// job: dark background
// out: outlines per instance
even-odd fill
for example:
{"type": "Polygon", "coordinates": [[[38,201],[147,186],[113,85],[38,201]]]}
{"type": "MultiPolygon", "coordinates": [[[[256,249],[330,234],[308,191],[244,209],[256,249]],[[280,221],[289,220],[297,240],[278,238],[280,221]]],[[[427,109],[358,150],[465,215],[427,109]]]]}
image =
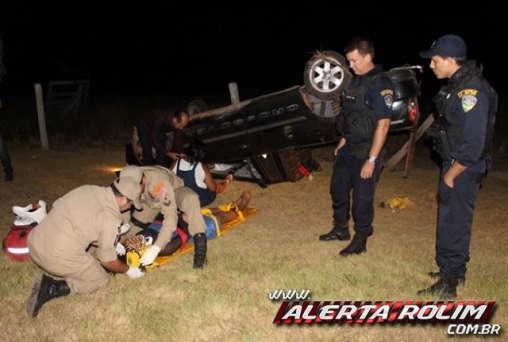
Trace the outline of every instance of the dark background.
{"type": "Polygon", "coordinates": [[[467,42],[471,57],[485,63],[487,76],[497,88],[504,86],[500,80],[504,28],[502,12],[494,6],[484,3],[466,7],[461,2],[446,9],[442,3],[430,2],[414,7],[408,6],[393,8],[394,3],[378,2],[374,4],[308,1],[304,3],[290,2],[264,4],[246,1],[230,2],[150,1],[127,2],[123,1],[81,2],[70,1],[59,3],[47,1],[35,2],[3,0],[0,6],[0,28],[6,47],[7,82],[15,84],[40,81],[57,77],[65,69],[78,73],[88,69],[94,82],[112,84],[141,83],[188,87],[226,84],[231,81],[264,91],[278,90],[283,87],[301,83],[304,64],[314,50],[327,49],[341,52],[345,42],[353,36],[361,34],[371,36],[376,46],[376,60],[388,68],[409,63],[427,65],[428,61],[418,58],[418,51],[426,49],[442,34],[453,33],[461,35],[467,42]]]}
{"type": "Polygon", "coordinates": [[[3,0],[0,4],[0,31],[5,47],[6,78],[1,86],[6,109],[19,99],[18,94],[25,94],[33,100],[33,84],[38,81],[44,85],[51,79],[90,78],[92,96],[119,100],[130,100],[134,93],[140,101],[145,97],[148,107],[156,104],[152,97],[157,92],[168,105],[177,98],[186,99],[218,91],[228,97],[227,82],[236,81],[239,86],[241,100],[303,83],[304,64],[315,50],[333,50],[341,52],[345,43],[354,35],[367,35],[371,37],[376,47],[376,61],[386,69],[408,63],[425,65],[425,73],[420,76],[423,104],[435,93],[440,85],[428,67],[428,60],[419,59],[418,52],[427,48],[442,34],[454,33],[463,37],[467,43],[470,57],[484,64],[486,77],[503,97],[501,107],[506,94],[504,58],[506,17],[499,7],[485,2],[469,5],[465,3],[423,2],[416,5],[387,2],[328,2],[324,1],[288,2],[221,1],[209,2],[185,1],[70,1],[64,2],[3,0]]]}

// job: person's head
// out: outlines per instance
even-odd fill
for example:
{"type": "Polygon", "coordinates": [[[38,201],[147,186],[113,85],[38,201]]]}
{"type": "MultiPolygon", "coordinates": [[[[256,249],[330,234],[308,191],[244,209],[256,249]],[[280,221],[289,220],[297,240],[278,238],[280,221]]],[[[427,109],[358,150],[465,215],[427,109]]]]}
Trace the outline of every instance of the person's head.
{"type": "Polygon", "coordinates": [[[453,34],[448,34],[442,36],[431,45],[430,49],[420,52],[420,57],[425,58],[430,58],[430,67],[438,79],[450,78],[467,60],[467,49],[466,44],[461,37],[453,34]]]}
{"type": "Polygon", "coordinates": [[[187,157],[187,161],[192,164],[199,162],[201,162],[204,158],[206,154],[206,148],[205,144],[201,141],[197,140],[193,140],[190,144],[186,149],[184,153],[187,157]]]}
{"type": "Polygon", "coordinates": [[[363,75],[367,73],[375,67],[373,60],[374,58],[374,46],[371,40],[367,37],[362,36],[358,36],[350,40],[345,46],[344,51],[350,67],[356,75],[363,75]]]}
{"type": "Polygon", "coordinates": [[[138,210],[143,209],[140,201],[141,187],[139,183],[134,178],[130,177],[117,178],[111,185],[111,188],[115,196],[120,212],[123,212],[131,208],[132,204],[138,210]]]}
{"type": "Polygon", "coordinates": [[[185,110],[178,110],[175,117],[172,117],[171,121],[171,125],[176,129],[180,129],[179,130],[183,129],[188,125],[189,121],[189,115],[187,111],[185,110]]]}
{"type": "Polygon", "coordinates": [[[118,175],[118,179],[125,178],[131,178],[133,179],[140,185],[142,194],[145,191],[146,183],[146,177],[144,176],[142,168],[138,166],[132,165],[128,165],[121,169],[118,175]]]}

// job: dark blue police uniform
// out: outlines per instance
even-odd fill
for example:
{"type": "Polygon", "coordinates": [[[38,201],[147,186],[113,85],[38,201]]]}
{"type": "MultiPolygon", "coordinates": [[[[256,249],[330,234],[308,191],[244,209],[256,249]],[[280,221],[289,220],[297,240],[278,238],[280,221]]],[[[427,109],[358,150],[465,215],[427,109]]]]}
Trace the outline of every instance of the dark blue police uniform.
{"type": "Polygon", "coordinates": [[[373,136],[379,120],[391,118],[391,107],[393,96],[393,92],[390,81],[381,75],[382,71],[381,66],[377,66],[366,74],[354,77],[351,83],[343,94],[342,111],[339,117],[339,129],[348,142],[339,152],[335,161],[330,186],[333,210],[334,229],[346,231],[349,239],[348,222],[350,218],[350,194],[352,190],[352,214],[354,222],[354,227],[356,234],[365,238],[373,233],[374,206],[373,206],[375,187],[380,173],[386,151],[382,150],[376,161],[373,177],[365,180],[360,177],[361,169],[367,158],[373,141],[373,136]]]}
{"type": "Polygon", "coordinates": [[[449,155],[444,155],[439,190],[440,198],[436,250],[436,261],[440,269],[440,274],[447,278],[464,279],[466,271],[466,264],[469,259],[469,250],[474,207],[476,198],[486,171],[490,164],[490,159],[486,152],[489,133],[494,128],[489,126],[489,100],[491,96],[491,88],[477,67],[474,61],[468,61],[451,77],[447,85],[443,87],[435,100],[438,111],[442,116],[441,123],[446,133],[449,155]],[[453,188],[449,188],[442,179],[455,161],[468,168],[455,178],[453,188]]]}

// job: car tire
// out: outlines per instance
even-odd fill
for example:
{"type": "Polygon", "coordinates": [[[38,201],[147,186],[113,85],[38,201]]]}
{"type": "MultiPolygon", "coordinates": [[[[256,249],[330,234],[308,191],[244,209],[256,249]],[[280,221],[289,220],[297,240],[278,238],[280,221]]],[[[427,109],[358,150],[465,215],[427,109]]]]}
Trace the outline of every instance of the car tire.
{"type": "Polygon", "coordinates": [[[200,99],[195,99],[191,101],[190,101],[187,106],[187,111],[189,115],[190,116],[210,110],[208,105],[204,100],[200,99]]]}
{"type": "Polygon", "coordinates": [[[306,64],[304,72],[304,81],[306,88],[311,94],[323,100],[331,100],[339,98],[340,94],[349,84],[351,82],[352,76],[348,69],[346,59],[340,54],[334,51],[318,51],[310,58],[306,64]]]}

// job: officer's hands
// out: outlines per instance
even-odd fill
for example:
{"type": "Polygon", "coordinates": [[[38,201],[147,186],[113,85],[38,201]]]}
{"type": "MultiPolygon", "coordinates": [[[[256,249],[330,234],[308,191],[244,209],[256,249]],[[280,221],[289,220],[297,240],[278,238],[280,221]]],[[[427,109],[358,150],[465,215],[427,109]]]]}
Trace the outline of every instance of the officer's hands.
{"type": "Polygon", "coordinates": [[[125,274],[128,276],[132,279],[136,279],[144,276],[146,274],[138,267],[132,267],[131,265],[125,274]]]}
{"type": "Polygon", "coordinates": [[[447,174],[446,172],[443,178],[443,182],[450,188],[453,188],[454,186],[454,177],[452,176],[447,172],[447,174]]]}
{"type": "Polygon", "coordinates": [[[116,251],[117,255],[122,256],[126,254],[126,250],[122,243],[118,242],[115,249],[116,249],[116,251]]]}
{"type": "Polygon", "coordinates": [[[375,163],[373,162],[369,162],[368,160],[364,162],[364,163],[361,170],[360,177],[363,179],[370,179],[373,175],[375,167],[375,163]]]}
{"type": "Polygon", "coordinates": [[[140,259],[140,263],[144,266],[152,264],[157,256],[161,249],[160,247],[153,245],[147,248],[143,255],[140,259]]]}
{"type": "Polygon", "coordinates": [[[334,156],[336,156],[338,155],[340,150],[345,146],[347,141],[346,140],[345,138],[341,138],[339,142],[334,151],[334,156]]]}

